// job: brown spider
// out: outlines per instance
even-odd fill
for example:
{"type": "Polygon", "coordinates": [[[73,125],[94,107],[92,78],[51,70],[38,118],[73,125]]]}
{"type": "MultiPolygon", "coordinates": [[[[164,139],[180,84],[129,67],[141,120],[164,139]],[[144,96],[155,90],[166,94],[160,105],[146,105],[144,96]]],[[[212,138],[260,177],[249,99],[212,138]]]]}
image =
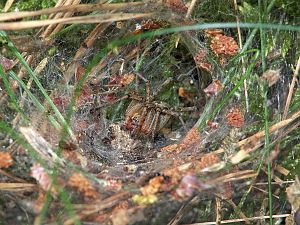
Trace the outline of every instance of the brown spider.
{"type": "Polygon", "coordinates": [[[122,100],[126,99],[130,99],[131,101],[125,112],[125,120],[124,127],[128,130],[133,134],[139,136],[150,137],[154,138],[155,134],[163,128],[167,123],[172,116],[178,117],[181,122],[186,130],[187,130],[184,122],[181,116],[181,112],[195,111],[197,107],[186,107],[178,109],[171,107],[166,103],[162,102],[154,101],[155,98],[162,88],[170,83],[174,79],[170,78],[168,79],[151,95],[150,90],[150,86],[149,81],[140,74],[136,73],[137,78],[141,79],[145,82],[146,90],[146,95],[147,96],[143,97],[137,94],[137,89],[136,91],[132,91],[126,95],[116,100],[110,104],[114,104],[122,100]]]}

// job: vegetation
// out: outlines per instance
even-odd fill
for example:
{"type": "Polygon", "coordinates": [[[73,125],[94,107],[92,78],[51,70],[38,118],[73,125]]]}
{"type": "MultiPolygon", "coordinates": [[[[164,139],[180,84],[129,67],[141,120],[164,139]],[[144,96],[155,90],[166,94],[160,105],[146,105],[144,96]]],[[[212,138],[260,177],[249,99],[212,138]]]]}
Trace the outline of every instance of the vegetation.
{"type": "Polygon", "coordinates": [[[299,2],[294,0],[222,1],[195,1],[167,0],[157,2],[40,1],[0,1],[1,13],[0,18],[0,90],[0,179],[0,224],[173,224],[219,224],[223,223],[244,224],[299,224],[300,201],[298,192],[300,185],[298,177],[300,165],[299,122],[300,115],[298,77],[300,65],[300,27],[299,2]]]}

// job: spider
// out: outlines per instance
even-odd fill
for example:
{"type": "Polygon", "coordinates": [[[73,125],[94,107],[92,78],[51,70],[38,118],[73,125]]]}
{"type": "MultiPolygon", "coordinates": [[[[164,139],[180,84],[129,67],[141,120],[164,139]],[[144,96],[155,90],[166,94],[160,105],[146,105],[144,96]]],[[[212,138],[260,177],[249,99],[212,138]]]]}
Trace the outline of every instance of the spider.
{"type": "Polygon", "coordinates": [[[156,91],[151,94],[150,89],[150,84],[148,80],[143,76],[139,73],[136,73],[136,78],[140,78],[145,82],[146,92],[146,96],[144,97],[137,94],[137,90],[130,92],[124,96],[112,102],[111,104],[114,104],[122,100],[130,99],[131,101],[125,112],[125,118],[124,127],[128,130],[133,134],[137,136],[150,137],[154,139],[155,135],[165,126],[172,116],[177,117],[183,125],[186,131],[187,130],[186,126],[182,118],[181,113],[186,112],[195,111],[197,107],[185,107],[181,108],[171,107],[167,103],[154,100],[163,87],[164,87],[174,80],[172,78],[168,78],[156,91]]]}

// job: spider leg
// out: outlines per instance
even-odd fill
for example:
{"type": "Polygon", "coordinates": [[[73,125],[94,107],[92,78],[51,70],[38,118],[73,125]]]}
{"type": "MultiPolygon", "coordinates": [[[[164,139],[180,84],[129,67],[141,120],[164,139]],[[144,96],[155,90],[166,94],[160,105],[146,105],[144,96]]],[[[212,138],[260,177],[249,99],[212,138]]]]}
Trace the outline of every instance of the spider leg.
{"type": "MultiPolygon", "coordinates": [[[[138,67],[140,60],[139,62],[140,56],[140,52],[139,54],[140,50],[140,45],[139,47],[140,42],[138,40],[138,47],[136,51],[136,59],[137,65],[136,63],[135,71],[138,71],[139,67],[139,65],[138,67]]],[[[139,83],[140,85],[139,78],[138,80],[136,76],[135,83],[135,90],[137,94],[139,89],[139,83]]]]}
{"type": "Polygon", "coordinates": [[[169,78],[163,82],[160,86],[161,87],[159,87],[154,91],[150,100],[151,101],[155,98],[162,89],[169,84],[175,80],[171,77],[169,78]]]}
{"type": "Polygon", "coordinates": [[[181,115],[179,114],[178,113],[178,117],[184,128],[187,133],[188,131],[188,129],[181,115]]]}
{"type": "Polygon", "coordinates": [[[188,131],[187,127],[180,113],[168,110],[163,110],[162,112],[166,114],[172,115],[173,116],[178,117],[184,128],[187,133],[188,131]]]}
{"type": "Polygon", "coordinates": [[[104,92],[98,93],[98,96],[108,95],[109,94],[113,94],[117,93],[118,90],[116,89],[114,90],[109,90],[104,92]]]}
{"type": "Polygon", "coordinates": [[[178,109],[179,108],[175,108],[173,109],[177,112],[187,112],[196,111],[197,109],[198,108],[194,106],[192,107],[185,107],[178,109]]]}
{"type": "Polygon", "coordinates": [[[195,107],[185,107],[180,109],[176,109],[175,107],[175,109],[177,116],[182,124],[186,132],[188,132],[187,126],[186,125],[180,113],[181,112],[189,112],[194,111],[198,108],[194,106],[195,107]]]}
{"type": "Polygon", "coordinates": [[[142,112],[139,118],[140,118],[139,120],[138,127],[136,131],[137,134],[139,131],[141,131],[142,128],[144,124],[145,118],[146,120],[146,116],[148,112],[148,111],[147,107],[143,107],[142,112]]]}
{"type": "Polygon", "coordinates": [[[153,141],[157,130],[160,116],[161,112],[160,110],[157,110],[155,115],[155,119],[153,128],[151,134],[151,135],[153,141]]]}
{"type": "Polygon", "coordinates": [[[146,102],[149,102],[150,100],[150,84],[149,80],[148,80],[143,76],[139,73],[136,73],[137,76],[145,82],[146,88],[146,102]]]}
{"type": "Polygon", "coordinates": [[[129,98],[129,95],[126,95],[122,97],[111,102],[103,104],[101,104],[94,109],[99,109],[104,107],[112,105],[121,101],[129,98]]]}

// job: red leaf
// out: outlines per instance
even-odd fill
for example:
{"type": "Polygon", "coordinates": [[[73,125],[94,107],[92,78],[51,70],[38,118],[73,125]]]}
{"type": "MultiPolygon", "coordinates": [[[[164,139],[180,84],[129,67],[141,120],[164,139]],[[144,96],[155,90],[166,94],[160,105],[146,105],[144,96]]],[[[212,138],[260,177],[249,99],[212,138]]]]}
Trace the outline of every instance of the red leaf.
{"type": "Polygon", "coordinates": [[[13,67],[13,61],[9,59],[8,59],[5,57],[0,55],[0,63],[3,68],[4,72],[8,71],[9,70],[13,67]]]}
{"type": "Polygon", "coordinates": [[[214,80],[209,86],[204,89],[204,91],[208,96],[212,97],[216,96],[219,91],[221,90],[222,86],[221,82],[218,80],[214,80]]]}

